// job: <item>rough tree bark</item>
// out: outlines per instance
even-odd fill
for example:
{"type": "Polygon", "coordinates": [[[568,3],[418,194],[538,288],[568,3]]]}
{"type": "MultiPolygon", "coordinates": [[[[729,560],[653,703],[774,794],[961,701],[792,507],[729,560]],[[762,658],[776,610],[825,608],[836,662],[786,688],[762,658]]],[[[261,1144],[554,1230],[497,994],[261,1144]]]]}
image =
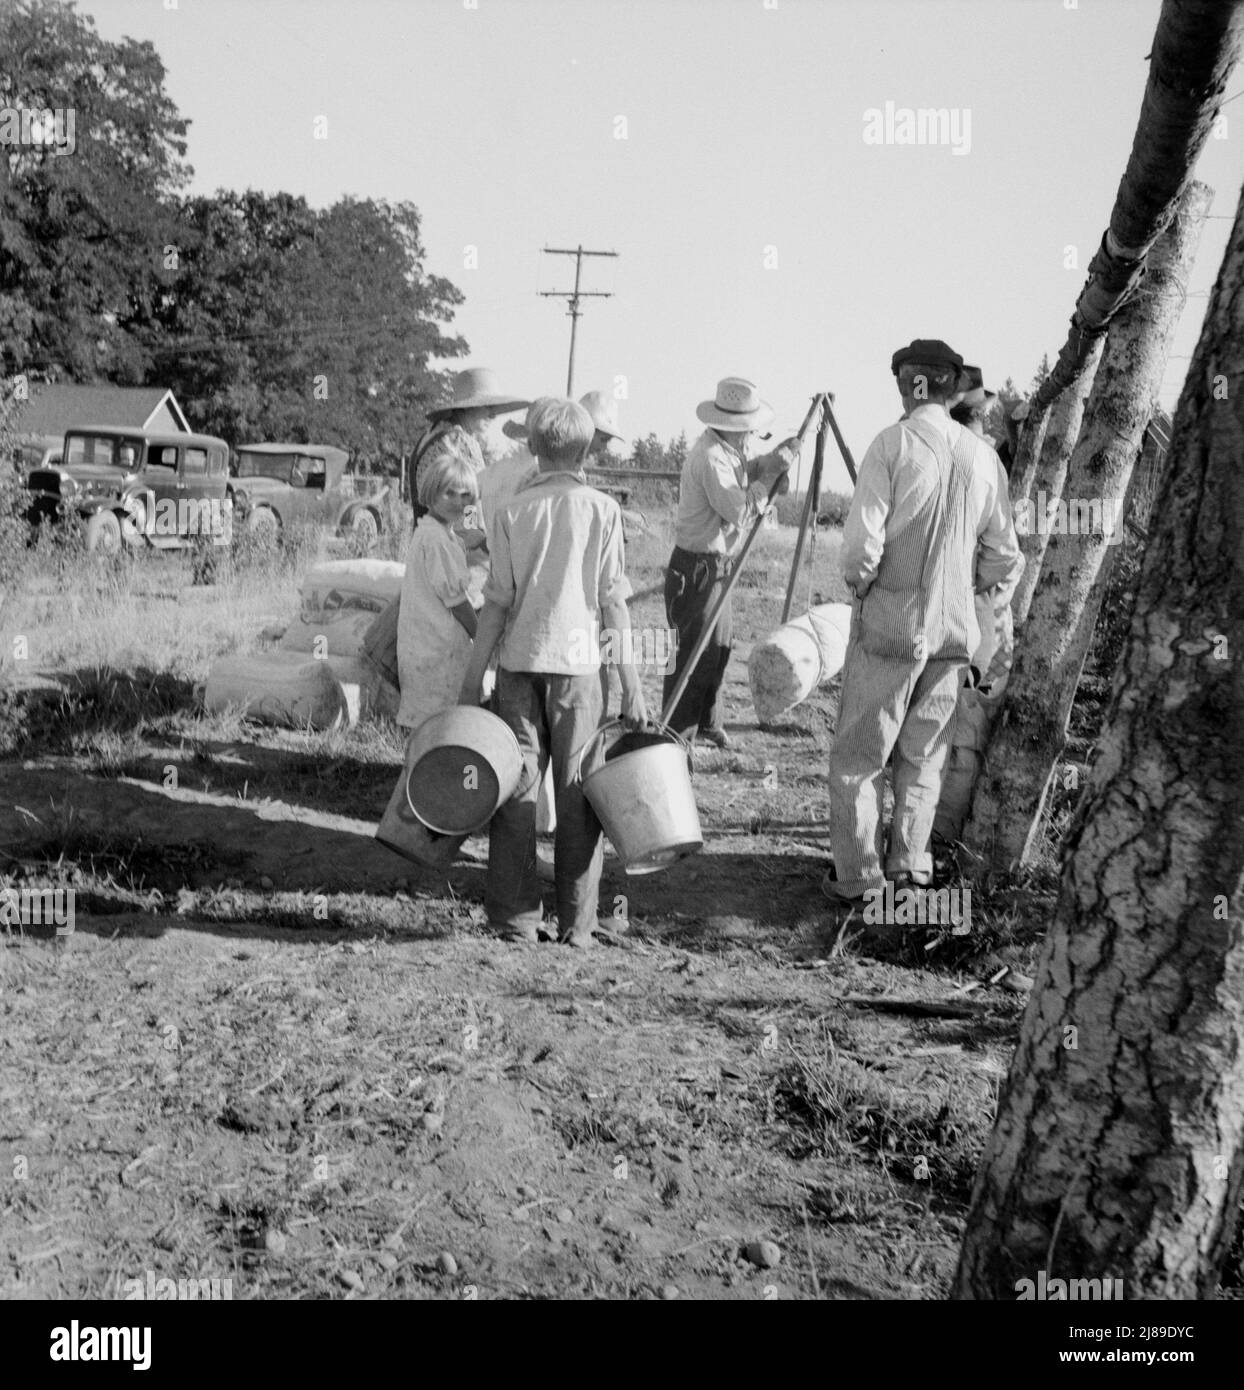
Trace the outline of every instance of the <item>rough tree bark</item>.
{"type": "Polygon", "coordinates": [[[1244,20],[1243,0],[1164,0],[1149,59],[1150,69],[1133,144],[1102,244],[1089,265],[1088,279],[1073,313],[1069,334],[1051,372],[1033,399],[1034,411],[1051,403],[1078,373],[1078,365],[1141,277],[1146,254],[1171,218],[1213,126],[1230,74],[1239,58],[1244,20]]]}
{"type": "Polygon", "coordinates": [[[1049,407],[1044,407],[1038,411],[1030,408],[1023,422],[1015,457],[1008,481],[1009,495],[1012,502],[1028,497],[1042,450],[1050,416],[1049,407]]]}
{"type": "MultiPolygon", "coordinates": [[[[1043,509],[1049,498],[1061,498],[1071,456],[1077,441],[1106,340],[1099,336],[1093,341],[1080,365],[1080,370],[1048,411],[1040,453],[1026,500],[1043,509]]],[[[1043,528],[1033,525],[1020,532],[1019,541],[1026,565],[1012,598],[1011,609],[1017,635],[1026,621],[1034,592],[1041,573],[1049,536],[1043,528]]]]}
{"type": "MultiPolygon", "coordinates": [[[[1048,539],[998,723],[988,749],[987,770],[978,783],[963,841],[974,858],[991,870],[1026,862],[1039,838],[1042,810],[1064,746],[1075,692],[1100,609],[1103,573],[1112,544],[1122,540],[1123,504],[1163,378],[1174,334],[1186,301],[1187,284],[1212,193],[1205,184],[1191,184],[1177,214],[1152,251],[1141,287],[1112,323],[1061,494],[1068,524],[1086,521],[1081,503],[1098,505],[1097,521],[1105,522],[1104,506],[1117,508],[1114,534],[1051,534],[1048,539]]],[[[1029,512],[1039,511],[1044,501],[1038,489],[1029,512]]],[[[1066,391],[1053,410],[1057,414],[1074,393],[1066,391]]]]}
{"type": "Polygon", "coordinates": [[[1244,1184],[1244,469],[1244,203],[1242,199],[1175,420],[1171,468],[1158,504],[1128,643],[1096,765],[1069,841],[1061,894],[994,1127],[978,1174],[952,1294],[959,1298],[1015,1298],[1018,1279],[1122,1278],[1124,1298],[1205,1298],[1215,1290],[1244,1184]]]}

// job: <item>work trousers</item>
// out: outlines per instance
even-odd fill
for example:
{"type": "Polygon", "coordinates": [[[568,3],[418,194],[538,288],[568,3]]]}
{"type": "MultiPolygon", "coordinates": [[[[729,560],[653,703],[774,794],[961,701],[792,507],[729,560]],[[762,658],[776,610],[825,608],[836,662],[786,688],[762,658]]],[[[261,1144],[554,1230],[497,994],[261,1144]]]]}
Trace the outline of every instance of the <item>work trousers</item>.
{"type": "MultiPolygon", "coordinates": [[[[706,625],[706,618],[717,601],[730,573],[725,555],[694,554],[675,546],[666,572],[664,594],[668,625],[677,630],[677,648],[673,672],[665,677],[662,701],[667,701],[706,625]]],[[[720,694],[731,652],[732,638],[732,602],[728,599],[714,623],[711,636],[669,721],[671,729],[688,739],[700,731],[722,728],[723,713],[720,694]]]]}
{"type": "Polygon", "coordinates": [[[554,850],[556,900],[561,939],[588,934],[596,927],[599,889],[603,860],[603,831],[577,780],[574,756],[601,725],[604,703],[601,673],[565,675],[514,672],[499,667],[493,708],[516,735],[522,757],[522,773],[514,795],[494,815],[491,825],[485,906],[491,926],[530,935],[542,921],[541,888],[537,873],[536,801],[546,767],[552,764],[556,818],[554,850]]]}
{"type": "Polygon", "coordinates": [[[857,897],[903,870],[919,878],[933,873],[929,844],[950,748],[957,700],[969,664],[966,658],[915,660],[873,655],[861,647],[857,620],[846,652],[838,722],[829,762],[830,839],[837,878],[836,890],[842,897],[857,897]],[[885,768],[893,758],[894,810],[888,849],[883,862],[882,820],[885,768]]]}

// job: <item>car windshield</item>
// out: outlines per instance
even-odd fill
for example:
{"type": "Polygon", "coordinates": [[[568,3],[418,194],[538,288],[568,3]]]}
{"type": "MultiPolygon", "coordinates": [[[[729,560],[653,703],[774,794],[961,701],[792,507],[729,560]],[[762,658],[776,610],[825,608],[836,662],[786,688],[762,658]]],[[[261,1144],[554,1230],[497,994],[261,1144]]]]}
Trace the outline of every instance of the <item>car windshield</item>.
{"type": "Polygon", "coordinates": [[[86,464],[114,465],[130,469],[136,467],[143,454],[143,441],[141,437],[120,437],[111,435],[70,433],[66,438],[64,461],[65,465],[86,464]]]}
{"type": "Polygon", "coordinates": [[[237,474],[238,478],[257,477],[268,477],[287,483],[292,479],[295,462],[301,457],[294,453],[254,453],[243,450],[238,453],[238,465],[237,474]]]}

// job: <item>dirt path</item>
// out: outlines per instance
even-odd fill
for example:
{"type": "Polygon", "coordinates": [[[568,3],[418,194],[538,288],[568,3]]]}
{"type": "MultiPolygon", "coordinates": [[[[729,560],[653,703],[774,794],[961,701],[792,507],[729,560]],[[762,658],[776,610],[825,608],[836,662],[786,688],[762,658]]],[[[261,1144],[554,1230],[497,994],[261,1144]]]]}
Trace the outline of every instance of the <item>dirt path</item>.
{"type": "Polygon", "coordinates": [[[815,971],[769,961],[754,950],[687,951],[629,938],[586,959],[561,948],[498,946],[462,907],[456,921],[409,902],[408,924],[371,939],[127,913],[81,920],[66,950],[32,937],[3,951],[3,1032],[3,1233],[9,1294],[105,1296],[133,1278],[232,1278],[233,1296],[653,1296],[673,1285],[685,1296],[935,1297],[950,1273],[966,1170],[950,1160],[954,1127],[976,1130],[1001,1071],[1015,1005],[998,996],[983,1027],[942,1020],[916,1023],[841,1004],[843,995],[899,988],[901,972],[844,958],[815,971]],[[841,1143],[823,1141],[833,1108],[809,1113],[799,1057],[837,1094],[847,1120],[841,1143]],[[764,1270],[742,1255],[746,1241],[774,1240],[782,1263],[764,1270]],[[457,1274],[437,1272],[440,1251],[452,1254],[457,1274]],[[921,1182],[912,1141],[933,1171],[921,1182]]]}
{"type": "Polygon", "coordinates": [[[230,1279],[232,1296],[457,1297],[938,1297],[947,1286],[976,1154],[987,1130],[1021,1004],[932,955],[915,971],[856,956],[817,889],[827,850],[823,777],[834,695],[823,691],[773,731],[752,726],[743,648],[726,692],[736,746],[698,759],[695,780],[705,851],[659,875],[631,880],[608,858],[601,910],[618,912],[610,943],[585,957],[556,946],[504,946],[483,933],[479,862],[458,862],[447,878],[418,871],[370,838],[398,765],[354,746],[303,748],[294,736],[208,737],[192,726],[1,768],[0,843],[13,882],[59,882],[78,893],[77,929],[62,947],[40,928],[0,950],[0,1227],[8,1294],[119,1294],[128,1279],[230,1279]],[[956,1018],[882,1014],[857,1001],[880,996],[960,1002],[956,1018]]]}

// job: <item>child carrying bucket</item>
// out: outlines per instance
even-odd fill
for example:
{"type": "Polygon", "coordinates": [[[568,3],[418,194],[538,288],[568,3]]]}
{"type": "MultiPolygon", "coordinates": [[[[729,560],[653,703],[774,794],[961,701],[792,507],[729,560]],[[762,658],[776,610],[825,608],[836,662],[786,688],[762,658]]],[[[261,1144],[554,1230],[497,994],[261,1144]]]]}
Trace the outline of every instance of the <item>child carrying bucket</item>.
{"type": "Polygon", "coordinates": [[[477,475],[469,459],[449,450],[429,465],[420,478],[418,501],[429,510],[419,520],[407,546],[398,620],[397,655],[401,697],[396,721],[408,729],[415,729],[430,716],[456,704],[476,633],[476,615],[468,596],[469,572],[465,553],[453,530],[478,497],[477,475]]]}
{"type": "MultiPolygon", "coordinates": [[[[493,708],[516,734],[524,769],[515,794],[496,813],[491,823],[486,908],[493,929],[513,940],[537,942],[543,917],[536,857],[535,805],[539,782],[551,759],[556,800],[555,877],[559,940],[578,947],[592,946],[603,857],[602,829],[579,784],[575,756],[596,731],[604,713],[598,631],[629,631],[621,513],[616,501],[586,484],[582,468],[596,430],[590,414],[576,401],[558,399],[533,419],[528,442],[539,469],[500,511],[490,533],[491,563],[477,635],[460,692],[462,704],[479,705],[484,674],[497,643],[501,643],[493,708]]],[[[623,720],[632,728],[646,724],[647,712],[636,668],[629,659],[619,664],[623,720]]],[[[631,642],[618,641],[618,648],[629,653],[631,642]]]]}

